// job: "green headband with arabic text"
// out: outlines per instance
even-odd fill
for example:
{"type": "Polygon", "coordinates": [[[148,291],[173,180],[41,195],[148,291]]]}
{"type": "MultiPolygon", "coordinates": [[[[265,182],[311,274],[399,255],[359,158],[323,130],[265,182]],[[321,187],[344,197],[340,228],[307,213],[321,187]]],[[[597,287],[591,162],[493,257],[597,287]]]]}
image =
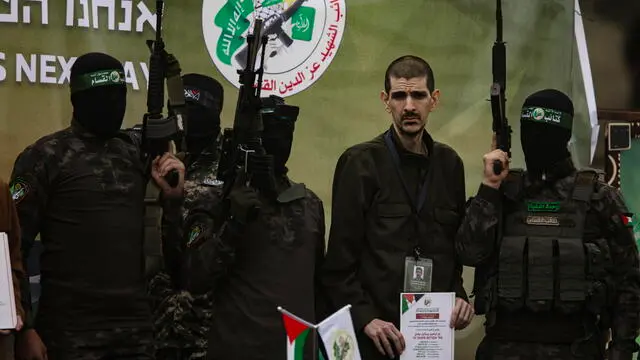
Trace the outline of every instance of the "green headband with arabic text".
{"type": "Polygon", "coordinates": [[[92,88],[113,85],[126,85],[125,75],[122,70],[114,69],[109,69],[107,70],[102,70],[84,74],[73,78],[70,84],[70,89],[72,94],[92,88]]]}
{"type": "Polygon", "coordinates": [[[527,106],[522,108],[521,119],[522,120],[558,126],[572,131],[573,116],[565,112],[538,106],[527,106]]]}

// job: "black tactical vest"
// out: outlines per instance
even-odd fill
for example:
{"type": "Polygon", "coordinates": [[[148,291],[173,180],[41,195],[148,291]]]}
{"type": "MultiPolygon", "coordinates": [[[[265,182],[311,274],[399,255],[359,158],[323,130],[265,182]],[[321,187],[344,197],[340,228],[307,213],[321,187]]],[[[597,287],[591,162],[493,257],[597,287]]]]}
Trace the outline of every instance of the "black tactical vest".
{"type": "Polygon", "coordinates": [[[510,312],[526,309],[533,312],[558,312],[570,314],[588,311],[597,314],[601,313],[606,304],[607,272],[609,249],[606,240],[585,240],[584,232],[587,213],[597,179],[597,172],[590,170],[577,171],[573,189],[567,199],[545,198],[533,195],[523,196],[524,173],[520,171],[511,172],[509,181],[503,188],[507,197],[515,200],[506,205],[502,220],[502,232],[490,274],[479,268],[483,284],[476,284],[481,305],[480,314],[490,313],[497,308],[510,312]]]}

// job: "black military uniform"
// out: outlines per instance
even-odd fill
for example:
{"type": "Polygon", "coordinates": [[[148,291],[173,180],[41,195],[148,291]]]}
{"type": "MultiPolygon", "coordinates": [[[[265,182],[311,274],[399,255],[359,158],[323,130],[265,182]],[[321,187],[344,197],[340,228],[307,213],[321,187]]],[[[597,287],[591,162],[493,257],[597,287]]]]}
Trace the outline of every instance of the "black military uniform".
{"type": "Polygon", "coordinates": [[[525,101],[522,117],[522,137],[528,171],[512,170],[498,189],[482,184],[476,197],[470,200],[457,242],[460,257],[465,265],[476,266],[476,281],[474,285],[476,312],[486,315],[486,336],[477,352],[477,359],[603,359],[609,329],[613,330],[609,359],[631,359],[640,322],[640,275],[638,267],[638,254],[631,231],[625,224],[628,211],[619,193],[613,188],[598,181],[598,173],[592,170],[576,171],[566,149],[571,132],[572,105],[567,96],[554,90],[546,90],[534,94],[525,101]],[[546,144],[535,144],[534,139],[547,139],[546,144]]]}
{"type": "Polygon", "coordinates": [[[322,278],[324,288],[333,310],[350,303],[362,357],[368,359],[384,359],[363,331],[364,327],[375,318],[391,322],[399,329],[399,296],[402,291],[405,257],[416,255],[416,250],[433,261],[431,290],[435,292],[455,292],[457,297],[468,300],[462,282],[462,266],[456,258],[454,239],[464,211],[465,193],[463,162],[455,151],[447,145],[434,141],[425,130],[423,137],[428,156],[411,153],[403,148],[393,128],[368,142],[351,147],[340,158],[336,167],[332,198],[332,225],[322,278]],[[397,173],[402,170],[402,179],[397,173]],[[398,159],[398,168],[394,159],[398,159]]]}

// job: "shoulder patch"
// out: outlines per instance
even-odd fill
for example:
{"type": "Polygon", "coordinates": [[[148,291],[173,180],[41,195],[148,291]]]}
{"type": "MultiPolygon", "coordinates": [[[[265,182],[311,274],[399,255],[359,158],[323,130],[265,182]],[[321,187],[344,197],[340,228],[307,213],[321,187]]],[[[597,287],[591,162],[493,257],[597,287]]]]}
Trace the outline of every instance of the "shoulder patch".
{"type": "Polygon", "coordinates": [[[27,182],[21,178],[17,178],[11,182],[10,191],[12,198],[16,204],[20,203],[26,196],[30,192],[30,187],[27,182]]]}
{"type": "Polygon", "coordinates": [[[188,248],[192,248],[198,246],[200,242],[201,243],[204,238],[204,234],[205,232],[203,227],[199,224],[194,224],[191,228],[189,232],[188,239],[188,241],[186,245],[188,248]]]}
{"type": "Polygon", "coordinates": [[[206,178],[205,180],[204,178],[203,184],[206,185],[215,187],[219,187],[223,185],[225,183],[222,181],[217,179],[206,178]]]}
{"type": "Polygon", "coordinates": [[[634,225],[633,218],[633,214],[631,213],[621,213],[620,216],[622,223],[625,227],[632,228],[633,228],[635,224],[634,225]]]}

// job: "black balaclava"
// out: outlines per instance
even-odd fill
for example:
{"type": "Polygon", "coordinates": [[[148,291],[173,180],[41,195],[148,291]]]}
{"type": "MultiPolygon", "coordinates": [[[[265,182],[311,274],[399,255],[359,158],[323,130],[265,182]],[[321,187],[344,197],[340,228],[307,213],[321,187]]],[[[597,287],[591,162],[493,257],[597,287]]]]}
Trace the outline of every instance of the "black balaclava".
{"type": "Polygon", "coordinates": [[[273,157],[274,172],[276,176],[281,176],[287,173],[286,165],[291,153],[295,125],[299,112],[299,107],[284,104],[284,100],[276,96],[272,96],[268,98],[262,98],[262,113],[263,125],[262,142],[266,152],[273,157]]]}
{"type": "Polygon", "coordinates": [[[113,57],[102,53],[88,53],[77,58],[71,69],[70,81],[71,99],[73,107],[73,117],[84,129],[96,136],[104,139],[112,137],[118,133],[122,125],[126,109],[126,100],[127,90],[124,71],[122,63],[113,57]]]}
{"type": "Polygon", "coordinates": [[[210,77],[199,74],[186,74],[182,76],[187,113],[187,122],[185,128],[185,139],[187,152],[190,154],[198,154],[208,151],[214,152],[216,145],[216,141],[220,132],[220,117],[223,106],[224,96],[224,91],[222,85],[216,80],[210,77]]]}
{"type": "Polygon", "coordinates": [[[572,134],[572,127],[574,112],[573,103],[567,95],[555,89],[545,89],[530,95],[524,102],[521,115],[521,142],[527,168],[531,177],[538,178],[552,170],[556,165],[570,157],[567,146],[572,134]]]}

